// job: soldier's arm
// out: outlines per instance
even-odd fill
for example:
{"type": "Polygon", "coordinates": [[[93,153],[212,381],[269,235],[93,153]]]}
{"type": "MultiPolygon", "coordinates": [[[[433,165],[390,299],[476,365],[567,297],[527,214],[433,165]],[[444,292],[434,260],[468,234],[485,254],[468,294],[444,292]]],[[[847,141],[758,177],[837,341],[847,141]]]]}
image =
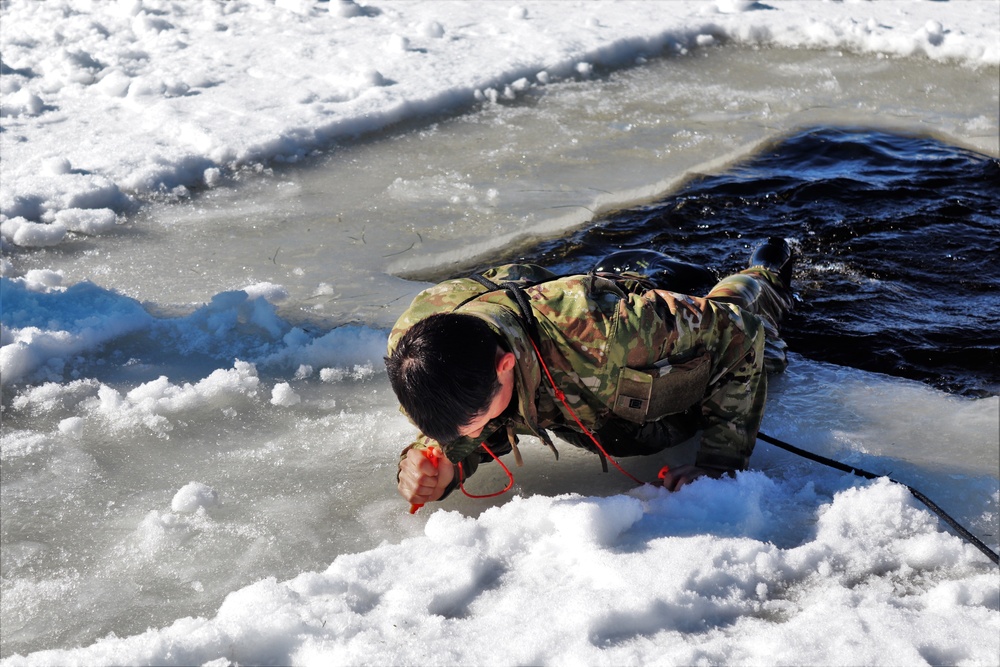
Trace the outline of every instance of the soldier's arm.
{"type": "MultiPolygon", "coordinates": [[[[476,472],[478,465],[488,456],[475,447],[468,455],[452,463],[449,455],[456,449],[466,451],[471,441],[464,447],[444,448],[432,439],[420,433],[417,439],[403,450],[400,457],[397,475],[397,488],[402,496],[412,503],[423,503],[446,499],[463,482],[476,472]],[[437,471],[423,452],[429,447],[439,447],[446,455],[439,457],[437,471]],[[426,500],[412,498],[422,498],[427,495],[426,500]]],[[[500,455],[506,452],[494,450],[500,455]]]]}
{"type": "Polygon", "coordinates": [[[455,470],[453,464],[444,457],[433,460],[424,455],[424,450],[409,446],[404,452],[400,460],[397,478],[397,487],[400,495],[412,504],[422,505],[428,502],[439,500],[445,496],[454,478],[455,470]]]}
{"type": "Polygon", "coordinates": [[[745,314],[741,317],[718,318],[731,320],[727,326],[734,332],[722,338],[726,345],[718,351],[720,377],[711,385],[701,405],[703,434],[696,460],[697,467],[726,472],[747,469],[763,414],[766,397],[766,376],[763,365],[764,335],[762,326],[757,318],[745,314]],[[734,320],[738,320],[739,327],[733,328],[734,320]]]}
{"type": "Polygon", "coordinates": [[[746,469],[762,417],[766,394],[766,378],[763,367],[764,332],[760,320],[728,304],[677,295],[656,290],[654,299],[649,292],[631,317],[638,341],[649,339],[637,329],[659,326],[672,333],[663,338],[662,347],[633,344],[629,360],[630,365],[643,362],[636,355],[649,354],[644,363],[651,365],[662,359],[685,358],[702,350],[711,354],[712,368],[708,386],[700,403],[702,439],[695,466],[713,473],[746,469]],[[650,318],[649,309],[655,310],[655,317],[650,318]]]}

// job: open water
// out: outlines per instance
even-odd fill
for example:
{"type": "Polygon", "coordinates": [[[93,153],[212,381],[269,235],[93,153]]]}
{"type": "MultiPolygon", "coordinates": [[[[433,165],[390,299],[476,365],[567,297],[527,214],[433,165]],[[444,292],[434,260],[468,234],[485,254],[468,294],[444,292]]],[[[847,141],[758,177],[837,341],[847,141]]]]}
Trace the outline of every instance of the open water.
{"type": "Polygon", "coordinates": [[[794,280],[799,303],[783,330],[791,349],[813,359],[923,381],[943,390],[967,396],[996,395],[1000,389],[1000,194],[1000,164],[998,160],[928,138],[873,131],[824,127],[793,134],[723,174],[695,178],[677,193],[650,205],[613,213],[565,239],[547,242],[517,256],[562,272],[585,272],[612,249],[653,248],[679,259],[707,266],[720,275],[744,268],[751,247],[769,235],[792,239],[798,258],[794,280]]]}

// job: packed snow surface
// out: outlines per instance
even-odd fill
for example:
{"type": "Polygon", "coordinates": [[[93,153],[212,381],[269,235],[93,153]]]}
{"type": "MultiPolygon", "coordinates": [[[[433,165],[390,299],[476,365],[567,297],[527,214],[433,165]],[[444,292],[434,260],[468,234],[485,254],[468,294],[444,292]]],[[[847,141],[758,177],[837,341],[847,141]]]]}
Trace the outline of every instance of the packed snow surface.
{"type": "Polygon", "coordinates": [[[441,510],[427,520],[424,536],[338,559],[325,571],[302,574],[284,583],[269,578],[231,594],[213,618],[184,618],[166,628],[123,639],[107,638],[86,649],[40,653],[5,664],[451,664],[991,664],[997,656],[997,572],[977,565],[978,553],[936,529],[934,519],[915,505],[904,488],[884,480],[848,488],[821,502],[813,482],[777,482],[760,473],[747,473],[730,482],[704,481],[676,495],[652,487],[608,498],[566,496],[517,498],[474,519],[441,510]],[[809,507],[816,525],[793,544],[775,545],[787,537],[782,518],[803,513],[809,507]]]}

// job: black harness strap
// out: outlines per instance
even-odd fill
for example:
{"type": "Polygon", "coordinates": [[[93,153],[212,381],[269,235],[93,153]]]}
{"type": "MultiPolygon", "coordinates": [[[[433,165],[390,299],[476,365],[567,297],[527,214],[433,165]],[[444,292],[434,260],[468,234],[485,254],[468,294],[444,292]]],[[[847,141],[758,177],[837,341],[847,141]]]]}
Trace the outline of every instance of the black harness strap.
{"type": "MultiPolygon", "coordinates": [[[[521,319],[529,336],[536,345],[540,345],[540,338],[537,320],[531,307],[529,298],[521,284],[509,281],[498,284],[479,274],[471,274],[467,276],[487,289],[487,293],[502,290],[506,292],[517,305],[521,313],[521,319]]],[[[457,310],[471,301],[483,296],[483,294],[477,294],[469,297],[453,310],[457,310]]]]}
{"type": "Polygon", "coordinates": [[[512,282],[505,282],[500,285],[516,303],[521,311],[522,316],[527,332],[535,344],[539,347],[541,340],[538,327],[538,323],[531,306],[529,298],[522,286],[512,282]]]}
{"type": "Polygon", "coordinates": [[[502,288],[498,285],[481,274],[473,273],[467,277],[471,279],[483,286],[489,291],[496,291],[502,288]]]}
{"type": "MultiPolygon", "coordinates": [[[[909,485],[903,484],[892,478],[886,476],[891,482],[900,484],[909,490],[912,495],[919,500],[946,523],[954,529],[956,533],[987,556],[995,564],[1000,564],[1000,555],[990,549],[980,540],[922,493],[909,485]]],[[[762,432],[758,432],[757,438],[785,450],[805,458],[854,475],[869,479],[876,479],[883,476],[858,468],[853,467],[794,446],[762,432]]]]}
{"type": "MultiPolygon", "coordinates": [[[[537,320],[530,304],[530,299],[524,290],[523,286],[515,282],[509,281],[498,284],[479,274],[474,273],[467,276],[488,290],[483,293],[473,295],[466,299],[455,308],[456,311],[466,304],[488,293],[502,290],[506,292],[517,305],[520,312],[520,320],[532,341],[536,350],[539,350],[541,342],[537,320]]],[[[544,430],[540,430],[538,434],[543,443],[552,451],[556,459],[559,460],[559,453],[549,437],[544,430]]],[[[608,472],[607,460],[602,452],[598,451],[604,472],[608,472]]],[[[515,440],[511,439],[511,444],[518,459],[515,440]]],[[[544,365],[540,357],[538,361],[544,365]]],[[[521,465],[520,460],[517,465],[521,465]]]]}

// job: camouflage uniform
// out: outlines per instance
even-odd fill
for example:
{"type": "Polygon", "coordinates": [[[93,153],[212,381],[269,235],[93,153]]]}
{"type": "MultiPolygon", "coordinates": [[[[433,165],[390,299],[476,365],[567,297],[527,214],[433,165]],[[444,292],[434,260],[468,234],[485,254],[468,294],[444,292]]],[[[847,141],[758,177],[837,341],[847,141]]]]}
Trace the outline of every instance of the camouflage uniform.
{"type": "MultiPolygon", "coordinates": [[[[539,266],[514,264],[491,269],[482,275],[495,283],[509,281],[523,285],[538,324],[541,356],[572,409],[612,456],[651,454],[680,443],[702,429],[696,465],[723,470],[747,469],[766,399],[765,337],[771,339],[775,368],[783,367],[783,352],[776,328],[791,302],[776,273],[756,266],[720,281],[704,299],[656,289],[625,276],[579,275],[558,278],[539,266]]],[[[387,347],[390,355],[405,332],[418,321],[435,313],[458,312],[482,318],[516,356],[515,393],[507,412],[487,424],[479,438],[440,443],[445,455],[469,477],[488,456],[479,445],[484,441],[498,454],[516,449],[517,434],[536,436],[551,447],[547,429],[578,446],[597,451],[549,386],[533,349],[520,308],[507,291],[491,291],[469,277],[446,281],[421,292],[393,327],[387,347]]],[[[410,447],[424,448],[436,443],[422,435],[410,447]]]]}

